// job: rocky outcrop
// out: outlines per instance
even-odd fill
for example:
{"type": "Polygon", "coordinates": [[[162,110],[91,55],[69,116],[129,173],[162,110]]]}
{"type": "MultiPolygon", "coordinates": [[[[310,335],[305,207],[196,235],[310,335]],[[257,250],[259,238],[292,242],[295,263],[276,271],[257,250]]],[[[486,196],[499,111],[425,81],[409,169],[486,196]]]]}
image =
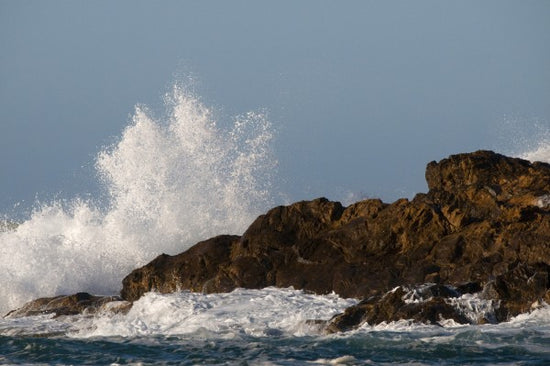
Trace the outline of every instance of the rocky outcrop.
{"type": "Polygon", "coordinates": [[[349,308],[343,313],[337,315],[323,324],[323,329],[329,333],[351,330],[367,323],[371,325],[387,322],[403,320],[408,320],[437,325],[450,321],[460,324],[476,324],[495,323],[508,320],[511,316],[530,311],[541,306],[543,302],[550,303],[550,292],[548,288],[548,278],[549,274],[546,269],[539,271],[532,267],[520,265],[512,270],[488,283],[481,289],[479,283],[468,283],[459,287],[437,284],[424,284],[411,289],[405,286],[400,286],[382,295],[372,296],[349,308]],[[472,309],[468,302],[477,302],[485,310],[481,312],[472,309]],[[476,294],[476,298],[469,297],[463,298],[468,294],[476,294]]]}
{"type": "MultiPolygon", "coordinates": [[[[230,281],[219,271],[230,264],[230,254],[232,246],[239,240],[240,236],[223,235],[200,242],[185,252],[175,256],[163,254],[142,268],[135,270],[124,279],[121,295],[124,299],[132,301],[137,299],[146,292],[153,290],[163,293],[168,293],[185,289],[197,292],[215,292],[207,290],[214,288],[219,292],[227,292],[239,286],[234,281],[230,281]]],[[[250,287],[243,284],[239,287],[250,287]]]]}
{"type": "Polygon", "coordinates": [[[344,297],[362,298],[366,300],[326,323],[329,331],[348,330],[365,323],[371,324],[401,319],[410,319],[432,323],[444,318],[460,322],[504,321],[550,299],[550,165],[511,158],[488,151],[479,151],[474,153],[454,155],[439,162],[429,162],[426,171],[429,192],[415,196],[412,200],[404,199],[388,204],[376,199],[365,200],[346,207],[323,198],[276,207],[256,219],[242,236],[219,236],[199,243],[185,252],[175,256],[162,255],[143,267],[135,270],[123,280],[122,298],[132,302],[148,291],[170,292],[184,289],[209,293],[230,291],[238,287],[259,288],[268,286],[291,287],[321,294],[334,292],[344,297]],[[476,293],[479,298],[494,301],[496,310],[491,316],[475,320],[465,317],[452,300],[466,293],[476,293]],[[430,290],[417,302],[406,302],[407,290],[427,283],[430,290]]]}
{"type": "Polygon", "coordinates": [[[128,310],[132,304],[125,302],[118,296],[95,296],[84,292],[71,295],[63,295],[54,297],[42,298],[28,302],[20,308],[11,312],[6,315],[7,318],[13,318],[25,316],[29,316],[49,314],[53,314],[56,316],[83,314],[93,314],[101,310],[107,310],[115,312],[128,310]]]}
{"type": "MultiPolygon", "coordinates": [[[[493,298],[501,304],[496,319],[501,321],[531,308],[532,304],[548,298],[550,263],[550,165],[511,158],[488,151],[479,151],[474,153],[455,155],[441,161],[428,163],[426,174],[429,191],[410,200],[404,199],[388,204],[376,199],[365,200],[346,207],[323,198],[277,207],[257,219],[241,237],[223,236],[205,241],[177,256],[162,255],[149,264],[131,273],[123,282],[122,298],[133,301],[146,291],[168,292],[180,289],[208,292],[226,292],[238,287],[259,288],[269,286],[292,287],[322,294],[334,292],[342,296],[370,299],[360,305],[366,316],[353,315],[359,322],[377,322],[405,317],[417,318],[418,309],[409,304],[405,307],[396,302],[388,308],[388,300],[398,298],[399,290],[387,295],[395,286],[412,286],[425,283],[444,284],[458,289],[466,284],[480,292],[480,296],[493,298]],[[377,308],[396,310],[381,316],[377,308]]],[[[465,318],[447,311],[445,297],[433,296],[431,302],[430,316],[416,319],[430,322],[436,312],[462,322],[465,318]]],[[[339,329],[335,321],[330,329],[339,329]]]]}
{"type": "Polygon", "coordinates": [[[463,324],[471,322],[459,308],[446,300],[459,297],[462,293],[452,288],[446,286],[433,284],[420,289],[411,290],[400,286],[380,296],[372,296],[349,308],[342,314],[337,315],[325,324],[325,330],[330,333],[351,330],[364,323],[373,324],[403,320],[410,320],[433,324],[438,324],[444,320],[451,320],[463,324]]]}

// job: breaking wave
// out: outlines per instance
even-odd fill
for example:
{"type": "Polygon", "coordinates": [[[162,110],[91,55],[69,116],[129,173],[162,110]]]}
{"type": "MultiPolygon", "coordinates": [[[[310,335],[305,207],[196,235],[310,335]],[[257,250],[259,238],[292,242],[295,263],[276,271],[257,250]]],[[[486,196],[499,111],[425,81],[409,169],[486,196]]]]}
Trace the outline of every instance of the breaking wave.
{"type": "Polygon", "coordinates": [[[550,163],[550,142],[544,141],[539,144],[534,150],[527,151],[519,156],[525,159],[532,161],[538,161],[550,163]]]}
{"type": "Polygon", "coordinates": [[[505,116],[501,130],[501,137],[502,143],[506,146],[503,150],[498,148],[495,150],[502,150],[506,155],[519,157],[533,162],[538,161],[550,163],[550,124],[546,121],[536,118],[531,118],[512,116],[505,116]]]}
{"type": "Polygon", "coordinates": [[[0,312],[5,312],[37,297],[86,291],[102,294],[118,292],[123,276],[163,252],[175,255],[200,240],[223,233],[241,234],[255,217],[273,205],[272,182],[277,162],[270,149],[274,133],[265,113],[249,112],[221,122],[212,110],[203,104],[199,98],[177,84],[165,97],[162,117],[158,118],[145,106],[137,106],[131,122],[124,130],[118,142],[100,152],[96,160],[96,169],[106,193],[106,200],[58,200],[45,204],[38,204],[28,220],[19,224],[5,224],[0,231],[0,271],[4,277],[0,299],[0,312]]]}

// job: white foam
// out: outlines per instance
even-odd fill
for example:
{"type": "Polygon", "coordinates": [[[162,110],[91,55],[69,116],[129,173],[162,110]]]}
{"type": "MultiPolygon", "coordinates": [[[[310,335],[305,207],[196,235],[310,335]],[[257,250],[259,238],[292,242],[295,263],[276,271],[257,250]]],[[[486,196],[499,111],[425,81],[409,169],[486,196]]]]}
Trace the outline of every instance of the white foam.
{"type": "Polygon", "coordinates": [[[542,141],[544,142],[539,143],[537,147],[520,155],[520,157],[533,162],[535,161],[539,161],[543,162],[550,163],[550,143],[546,141],[542,141]]]}
{"type": "MultiPolygon", "coordinates": [[[[359,302],[354,299],[343,299],[335,295],[314,295],[291,289],[271,288],[258,290],[238,289],[230,293],[208,294],[181,292],[168,294],[148,293],[138,300],[127,314],[116,314],[108,311],[90,316],[82,315],[55,318],[50,315],[22,318],[0,319],[0,335],[8,336],[25,335],[66,335],[78,338],[105,337],[124,337],[128,338],[166,336],[180,336],[192,339],[241,339],[246,336],[261,337],[291,337],[314,336],[320,339],[333,338],[361,337],[371,333],[382,334],[382,338],[404,343],[407,339],[417,339],[422,342],[436,344],[453,342],[458,338],[480,338],[478,342],[484,342],[485,335],[508,336],[534,331],[538,336],[547,338],[550,333],[550,306],[544,305],[529,313],[522,314],[505,323],[478,325],[461,325],[443,321],[440,325],[421,324],[408,320],[372,325],[365,324],[353,331],[323,336],[321,329],[307,320],[326,320],[359,302]]],[[[318,359],[321,364],[344,360],[336,359],[318,359]]]]}
{"type": "Polygon", "coordinates": [[[504,130],[508,130],[506,139],[508,143],[512,142],[513,146],[513,152],[508,151],[508,155],[516,156],[533,162],[537,161],[550,163],[550,124],[546,121],[531,118],[507,117],[505,120],[504,130]]]}
{"type": "Polygon", "coordinates": [[[58,319],[54,319],[53,314],[44,315],[28,317],[7,319],[0,319],[0,335],[5,336],[33,335],[38,336],[48,336],[61,335],[71,330],[71,325],[69,322],[61,321],[58,319]]]}
{"type": "MultiPolygon", "coordinates": [[[[472,324],[476,324],[485,319],[491,322],[496,322],[495,313],[495,308],[499,306],[498,300],[489,300],[480,298],[479,293],[475,294],[464,294],[457,298],[452,298],[446,299],[446,302],[459,309],[459,310],[472,324]]],[[[447,324],[453,326],[452,322],[447,324]]]]}
{"type": "Polygon", "coordinates": [[[4,275],[0,300],[0,312],[4,313],[34,298],[85,291],[101,294],[111,294],[119,291],[122,278],[133,269],[144,264],[163,252],[171,254],[179,253],[198,241],[220,234],[240,234],[255,218],[273,205],[271,181],[276,162],[269,147],[273,136],[271,125],[264,114],[252,112],[233,118],[226,129],[220,128],[214,115],[198,98],[177,86],[165,97],[165,110],[162,118],[155,118],[146,107],[138,106],[130,124],[124,131],[119,142],[99,153],[96,164],[97,170],[107,192],[107,203],[78,199],[38,204],[30,218],[13,230],[0,230],[0,272],[4,275]]]}
{"type": "Polygon", "coordinates": [[[328,359],[322,358],[317,360],[311,361],[307,362],[311,364],[332,365],[341,365],[356,364],[357,362],[356,358],[350,355],[343,355],[345,356],[337,357],[332,359],[328,359]]]}
{"type": "Polygon", "coordinates": [[[531,327],[545,329],[546,331],[550,331],[550,305],[543,303],[538,307],[530,312],[517,315],[504,324],[509,328],[522,328],[531,327]]]}
{"type": "Polygon", "coordinates": [[[230,293],[212,294],[203,294],[187,292],[179,292],[168,294],[148,293],[138,300],[127,314],[115,314],[108,312],[91,316],[80,316],[62,317],[54,319],[50,317],[38,317],[7,319],[0,320],[0,334],[29,333],[38,330],[43,333],[62,330],[74,337],[133,337],[163,335],[187,335],[201,338],[233,338],[246,335],[259,337],[276,335],[301,336],[315,334],[318,329],[306,320],[317,319],[328,320],[334,315],[357,303],[355,299],[343,299],[335,295],[314,295],[291,289],[265,288],[261,290],[238,289],[230,293]]]}

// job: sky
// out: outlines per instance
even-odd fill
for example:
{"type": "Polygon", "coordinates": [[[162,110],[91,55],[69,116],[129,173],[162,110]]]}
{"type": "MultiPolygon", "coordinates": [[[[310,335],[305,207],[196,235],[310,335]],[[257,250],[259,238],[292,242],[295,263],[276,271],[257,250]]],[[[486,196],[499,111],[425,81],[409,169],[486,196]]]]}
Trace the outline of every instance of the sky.
{"type": "Polygon", "coordinates": [[[272,147],[279,162],[277,185],[290,201],[326,196],[332,199],[344,199],[349,195],[382,198],[389,201],[427,191],[423,172],[428,161],[439,160],[451,154],[493,148],[505,153],[523,149],[522,144],[538,140],[536,135],[550,128],[550,1],[255,1],[50,1],[0,0],[0,213],[9,213],[39,200],[93,194],[99,187],[93,171],[97,152],[116,141],[129,121],[137,103],[160,109],[162,97],[176,81],[194,79],[193,87],[206,105],[227,116],[265,110],[277,134],[272,147]]]}

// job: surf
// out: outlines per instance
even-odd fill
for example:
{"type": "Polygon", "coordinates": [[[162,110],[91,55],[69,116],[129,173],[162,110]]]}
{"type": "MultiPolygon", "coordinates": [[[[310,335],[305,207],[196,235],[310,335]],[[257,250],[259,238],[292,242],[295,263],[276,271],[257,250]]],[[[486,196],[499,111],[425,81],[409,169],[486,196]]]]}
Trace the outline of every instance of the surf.
{"type": "Polygon", "coordinates": [[[101,294],[114,294],[120,290],[122,278],[133,269],[149,261],[160,253],[177,254],[198,241],[223,233],[241,234],[254,218],[273,205],[273,184],[277,163],[271,147],[275,132],[265,113],[252,111],[233,117],[223,117],[186,88],[177,83],[163,97],[163,110],[156,112],[143,105],[137,105],[131,120],[116,143],[101,150],[96,156],[95,169],[103,191],[102,197],[62,199],[37,203],[29,219],[14,225],[7,219],[0,229],[0,270],[5,276],[0,305],[0,312],[4,313],[34,298],[85,291],[101,294]]]}

